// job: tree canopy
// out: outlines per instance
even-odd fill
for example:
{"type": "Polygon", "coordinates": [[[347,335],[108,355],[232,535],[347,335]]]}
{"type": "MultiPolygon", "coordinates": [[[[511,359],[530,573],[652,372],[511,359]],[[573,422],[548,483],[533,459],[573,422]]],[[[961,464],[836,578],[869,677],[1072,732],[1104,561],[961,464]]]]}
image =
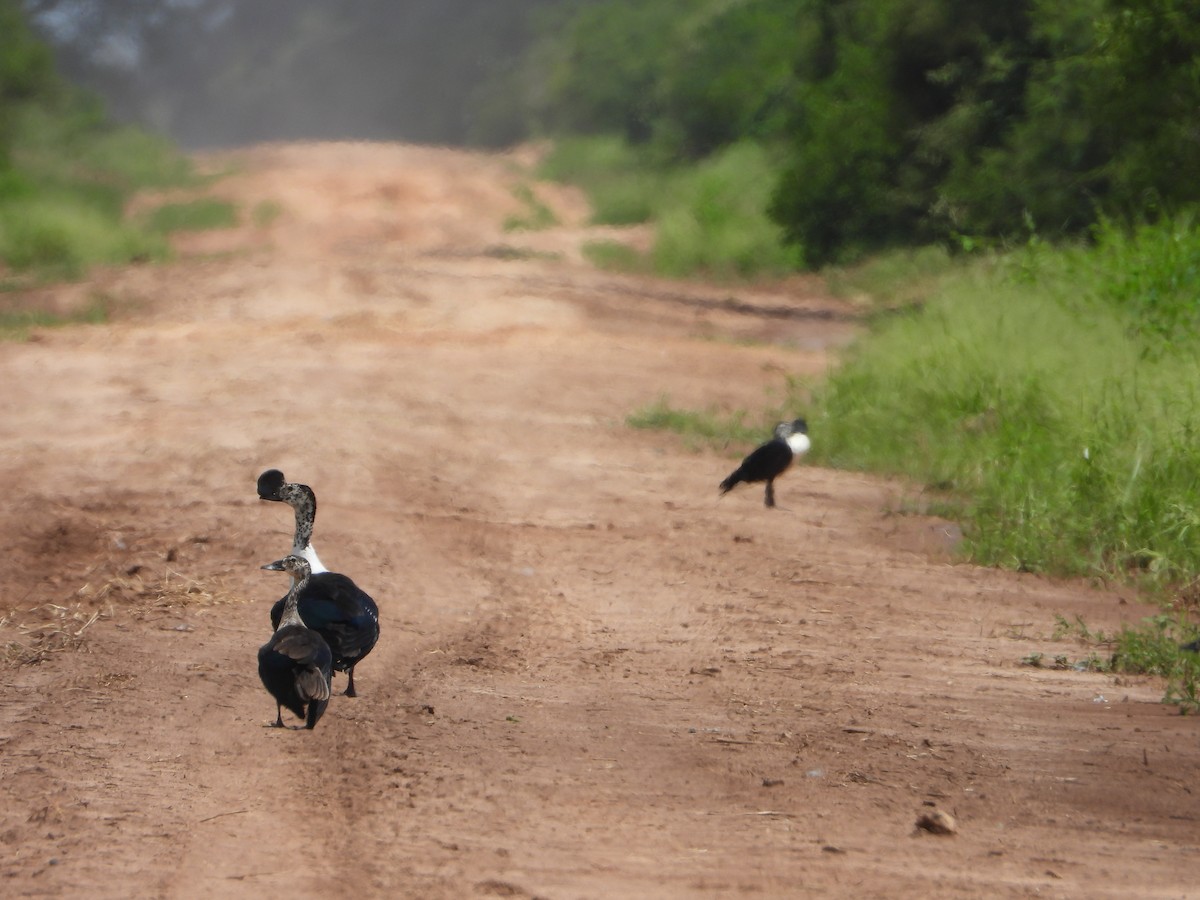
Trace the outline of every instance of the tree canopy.
{"type": "Polygon", "coordinates": [[[749,0],[681,5],[677,0],[585,4],[566,27],[542,36],[557,52],[541,55],[552,63],[537,115],[549,129],[614,130],[690,159],[750,136],[775,146],[786,160],[772,206],[773,215],[814,265],[880,246],[935,240],[1001,239],[1036,229],[1055,234],[1085,233],[1102,213],[1141,216],[1200,200],[1200,6],[1181,0],[1015,0],[1007,5],[975,0],[749,0]]]}

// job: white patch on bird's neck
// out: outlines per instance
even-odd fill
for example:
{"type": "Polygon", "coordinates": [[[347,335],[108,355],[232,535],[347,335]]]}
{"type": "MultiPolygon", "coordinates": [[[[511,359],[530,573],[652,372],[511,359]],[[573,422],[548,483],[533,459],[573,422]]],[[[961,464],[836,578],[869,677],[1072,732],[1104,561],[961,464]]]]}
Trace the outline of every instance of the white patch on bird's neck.
{"type": "Polygon", "coordinates": [[[307,544],[302,547],[293,547],[292,554],[303,558],[308,562],[311,574],[325,573],[329,571],[320,560],[311,544],[307,544]]]}
{"type": "Polygon", "coordinates": [[[795,432],[787,436],[786,440],[790,448],[795,456],[800,456],[807,452],[811,446],[811,442],[806,434],[795,432]]]}

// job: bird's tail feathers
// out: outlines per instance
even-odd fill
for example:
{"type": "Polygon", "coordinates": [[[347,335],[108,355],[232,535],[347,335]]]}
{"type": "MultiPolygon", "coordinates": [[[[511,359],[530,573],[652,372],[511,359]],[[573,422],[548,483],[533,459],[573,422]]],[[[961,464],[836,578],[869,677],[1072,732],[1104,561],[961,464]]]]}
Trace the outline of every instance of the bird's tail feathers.
{"type": "Polygon", "coordinates": [[[297,690],[301,697],[310,701],[328,700],[331,695],[331,687],[329,681],[321,670],[315,667],[310,667],[297,674],[296,679],[297,690]]]}

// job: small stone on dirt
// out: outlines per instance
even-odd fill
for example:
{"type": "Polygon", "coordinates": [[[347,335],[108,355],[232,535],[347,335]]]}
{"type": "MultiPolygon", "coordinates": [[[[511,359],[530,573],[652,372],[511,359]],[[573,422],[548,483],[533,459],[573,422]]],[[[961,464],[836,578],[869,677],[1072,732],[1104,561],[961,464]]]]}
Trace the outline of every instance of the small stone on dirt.
{"type": "Polygon", "coordinates": [[[952,835],[957,833],[958,828],[957,823],[953,816],[943,811],[934,809],[919,816],[916,822],[917,830],[939,835],[952,835]]]}

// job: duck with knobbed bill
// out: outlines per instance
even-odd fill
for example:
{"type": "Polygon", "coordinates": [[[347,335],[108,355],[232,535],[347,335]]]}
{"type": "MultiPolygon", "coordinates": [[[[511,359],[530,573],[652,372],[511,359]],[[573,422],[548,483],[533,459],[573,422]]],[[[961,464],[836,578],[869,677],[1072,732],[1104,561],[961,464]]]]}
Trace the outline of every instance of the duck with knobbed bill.
{"type": "Polygon", "coordinates": [[[772,438],[752,451],[743,461],[719,486],[722,496],[740,483],[766,482],[764,506],[775,508],[774,481],[790,467],[795,459],[807,452],[811,444],[807,434],[807,425],[802,417],[789,422],[782,422],[776,427],[772,438]]]}
{"type": "MultiPolygon", "coordinates": [[[[287,482],[281,470],[269,469],[259,476],[257,488],[260,499],[288,503],[295,511],[295,529],[291,554],[306,560],[312,573],[298,597],[298,610],[301,620],[324,638],[333,654],[333,670],[348,673],[346,696],[355,697],[354,667],[371,652],[379,637],[379,617],[376,602],[346,575],[328,571],[320,561],[311,542],[317,507],[315,494],[308,485],[287,482]]],[[[278,628],[287,597],[275,602],[271,612],[272,626],[278,628]]]]}
{"type": "Polygon", "coordinates": [[[277,719],[272,727],[284,727],[281,711],[285,706],[299,718],[304,719],[306,729],[313,729],[327,707],[331,694],[333,655],[325,639],[315,631],[305,626],[298,612],[298,598],[310,579],[310,567],[306,560],[298,556],[289,556],[261,567],[266,570],[287,572],[293,577],[293,585],[287,596],[275,631],[271,638],[258,652],[258,666],[261,681],[277,702],[277,719]]]}

